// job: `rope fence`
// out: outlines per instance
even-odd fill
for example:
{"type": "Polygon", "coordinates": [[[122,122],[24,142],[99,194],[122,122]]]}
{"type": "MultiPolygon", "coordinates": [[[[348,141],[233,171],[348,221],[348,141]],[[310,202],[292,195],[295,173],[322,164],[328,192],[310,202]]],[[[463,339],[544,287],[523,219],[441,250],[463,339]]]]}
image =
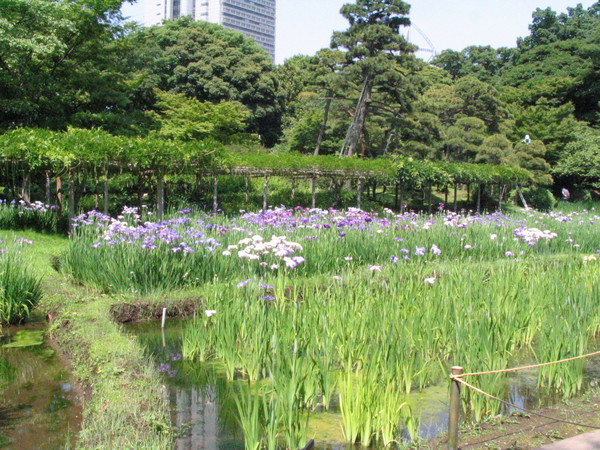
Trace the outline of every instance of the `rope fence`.
{"type": "Polygon", "coordinates": [[[600,351],[550,362],[505,369],[480,372],[462,373],[463,368],[458,366],[453,367],[450,376],[452,383],[450,399],[450,408],[448,434],[448,448],[454,450],[458,449],[458,420],[460,413],[460,387],[461,385],[510,407],[517,409],[529,414],[559,422],[592,429],[600,429],[600,426],[585,424],[557,418],[525,409],[497,397],[482,390],[463,380],[464,377],[514,372],[518,371],[538,368],[582,359],[600,355],[600,351]]]}

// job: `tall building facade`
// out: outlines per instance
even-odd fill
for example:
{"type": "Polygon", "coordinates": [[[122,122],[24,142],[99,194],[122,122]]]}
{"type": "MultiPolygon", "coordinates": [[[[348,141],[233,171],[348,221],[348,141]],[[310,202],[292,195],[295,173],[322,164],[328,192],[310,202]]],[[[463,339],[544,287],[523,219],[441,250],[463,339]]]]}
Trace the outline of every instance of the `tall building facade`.
{"type": "Polygon", "coordinates": [[[164,20],[176,19],[185,16],[191,16],[195,19],[219,24],[226,28],[241,32],[252,38],[270,54],[273,60],[275,56],[275,34],[276,0],[146,0],[144,25],[149,26],[160,24],[164,20]]]}

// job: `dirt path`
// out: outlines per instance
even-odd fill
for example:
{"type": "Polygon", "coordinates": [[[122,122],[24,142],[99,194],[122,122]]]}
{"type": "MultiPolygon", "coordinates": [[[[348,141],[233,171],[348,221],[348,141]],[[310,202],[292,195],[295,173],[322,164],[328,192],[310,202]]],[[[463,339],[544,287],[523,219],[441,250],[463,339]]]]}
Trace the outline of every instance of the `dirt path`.
{"type": "MultiPolygon", "coordinates": [[[[534,415],[514,414],[510,416],[503,416],[486,423],[462,429],[459,440],[461,449],[508,449],[512,450],[523,449],[531,449],[580,434],[595,430],[590,428],[573,425],[551,420],[534,415]]],[[[600,427],[600,387],[595,389],[579,398],[552,406],[535,411],[554,418],[600,427]]],[[[431,442],[422,447],[434,449],[446,447],[446,438],[442,437],[431,442]]]]}

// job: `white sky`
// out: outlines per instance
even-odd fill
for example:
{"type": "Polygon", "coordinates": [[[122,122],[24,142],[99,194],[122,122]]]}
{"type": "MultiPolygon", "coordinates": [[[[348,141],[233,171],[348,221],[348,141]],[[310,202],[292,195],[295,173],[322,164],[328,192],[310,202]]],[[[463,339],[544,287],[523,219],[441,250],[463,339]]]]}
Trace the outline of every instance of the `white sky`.
{"type": "MultiPolygon", "coordinates": [[[[445,49],[461,50],[470,45],[490,45],[494,47],[515,47],[517,37],[527,36],[532,12],[537,8],[551,7],[555,12],[565,12],[567,7],[575,7],[578,0],[407,0],[411,7],[409,17],[416,27],[426,35],[438,53],[445,49]]],[[[277,0],[276,43],[276,63],[279,64],[289,57],[299,54],[311,55],[323,47],[329,47],[332,32],[344,30],[348,27],[348,22],[338,13],[344,3],[353,3],[353,0],[277,0]]],[[[124,14],[139,22],[143,22],[143,2],[152,0],[139,0],[133,5],[125,4],[123,10],[124,14]]],[[[432,49],[414,28],[410,30],[409,39],[422,48],[432,49]]],[[[594,0],[580,1],[586,9],[593,4],[594,0]]],[[[420,53],[421,57],[427,58],[430,53],[420,53]]]]}

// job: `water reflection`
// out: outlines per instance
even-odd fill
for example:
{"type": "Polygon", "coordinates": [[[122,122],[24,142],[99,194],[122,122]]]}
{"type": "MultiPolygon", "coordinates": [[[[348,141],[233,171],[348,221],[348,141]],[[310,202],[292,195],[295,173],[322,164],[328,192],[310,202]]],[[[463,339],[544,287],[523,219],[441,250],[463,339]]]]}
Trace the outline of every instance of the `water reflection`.
{"type": "MultiPolygon", "coordinates": [[[[172,320],[167,329],[161,333],[160,325],[155,323],[128,325],[128,333],[137,335],[155,357],[160,370],[165,373],[172,407],[172,421],[177,427],[180,435],[176,445],[176,449],[244,449],[243,436],[236,420],[236,407],[232,397],[232,391],[221,367],[213,363],[192,363],[181,360],[181,331],[185,322],[172,320]]],[[[419,419],[419,437],[427,441],[447,431],[449,392],[445,380],[440,380],[441,385],[428,387],[422,391],[411,394],[408,401],[414,413],[419,419]]],[[[538,375],[536,370],[526,370],[512,373],[504,378],[504,388],[500,396],[518,408],[504,406],[500,409],[503,414],[521,412],[520,408],[533,409],[558,402],[558,394],[542,390],[538,385],[538,375]]],[[[311,414],[309,425],[309,436],[315,436],[316,449],[327,450],[348,450],[356,447],[343,443],[342,420],[334,398],[333,406],[328,412],[311,414]]],[[[586,371],[586,385],[597,383],[600,372],[600,361],[589,361],[586,371]]],[[[534,362],[531,355],[525,354],[516,365],[525,365],[534,362]]],[[[406,430],[402,436],[409,441],[406,430]]]]}

